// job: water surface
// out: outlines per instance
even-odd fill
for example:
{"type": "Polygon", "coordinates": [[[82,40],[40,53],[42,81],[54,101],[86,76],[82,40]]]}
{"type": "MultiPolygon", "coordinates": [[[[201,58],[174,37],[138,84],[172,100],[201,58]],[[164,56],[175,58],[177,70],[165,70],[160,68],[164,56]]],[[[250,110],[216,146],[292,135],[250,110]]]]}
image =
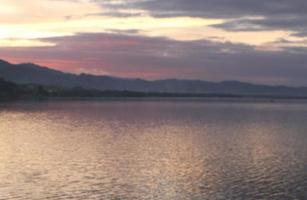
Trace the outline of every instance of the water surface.
{"type": "Polygon", "coordinates": [[[69,101],[47,102],[22,102],[10,104],[0,104],[0,199],[81,199],[125,199],[182,200],[188,199],[203,200],[274,199],[278,200],[307,199],[307,103],[261,103],[209,102],[198,100],[172,100],[166,101],[148,100],[146,101],[69,101]]]}

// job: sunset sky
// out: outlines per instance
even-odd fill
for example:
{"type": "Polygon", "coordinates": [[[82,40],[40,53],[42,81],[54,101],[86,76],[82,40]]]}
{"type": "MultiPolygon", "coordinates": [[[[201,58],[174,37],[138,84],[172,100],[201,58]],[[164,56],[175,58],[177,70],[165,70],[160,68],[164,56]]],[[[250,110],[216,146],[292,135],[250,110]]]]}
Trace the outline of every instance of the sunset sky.
{"type": "Polygon", "coordinates": [[[236,80],[266,84],[307,85],[307,0],[301,0],[0,0],[0,58],[15,63],[30,62],[73,73],[83,73],[102,74],[125,77],[137,77],[149,79],[179,78],[184,79],[199,79],[212,81],[229,80],[236,80]]]}

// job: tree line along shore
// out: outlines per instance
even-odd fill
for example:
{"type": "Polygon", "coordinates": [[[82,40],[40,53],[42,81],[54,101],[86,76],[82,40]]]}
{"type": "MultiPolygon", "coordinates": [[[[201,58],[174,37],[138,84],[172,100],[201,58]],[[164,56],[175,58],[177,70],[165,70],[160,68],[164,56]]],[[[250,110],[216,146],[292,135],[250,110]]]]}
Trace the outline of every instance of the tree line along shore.
{"type": "Polygon", "coordinates": [[[44,100],[42,99],[65,98],[87,98],[120,97],[134,97],[138,98],[147,97],[191,97],[224,98],[251,98],[274,99],[307,99],[307,97],[285,96],[252,95],[223,94],[213,94],[177,93],[155,92],[124,91],[107,90],[103,91],[94,89],[85,89],[81,87],[75,87],[69,88],[50,86],[46,86],[34,84],[18,84],[1,79],[0,80],[0,101],[28,100],[33,100],[37,99],[44,100]]]}

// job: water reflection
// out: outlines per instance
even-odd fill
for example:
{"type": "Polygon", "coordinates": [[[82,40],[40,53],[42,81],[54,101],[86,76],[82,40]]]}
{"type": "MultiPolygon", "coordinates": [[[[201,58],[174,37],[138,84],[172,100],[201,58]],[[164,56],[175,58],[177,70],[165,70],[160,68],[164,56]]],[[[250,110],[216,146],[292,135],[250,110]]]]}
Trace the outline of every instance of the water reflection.
{"type": "Polygon", "coordinates": [[[197,102],[137,101],[97,102],[83,102],[21,103],[0,106],[0,199],[148,199],[272,199],[306,199],[307,183],[306,176],[307,166],[307,142],[306,131],[307,108],[306,104],[273,104],[215,103],[197,102]]]}

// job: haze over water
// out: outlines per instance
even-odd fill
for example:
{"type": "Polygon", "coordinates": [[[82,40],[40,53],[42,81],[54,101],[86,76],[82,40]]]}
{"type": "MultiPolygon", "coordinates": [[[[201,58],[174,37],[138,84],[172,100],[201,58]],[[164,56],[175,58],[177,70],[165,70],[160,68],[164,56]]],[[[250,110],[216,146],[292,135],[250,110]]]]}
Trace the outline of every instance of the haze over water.
{"type": "Polygon", "coordinates": [[[156,101],[158,100],[132,101],[69,101],[29,103],[0,104],[0,199],[129,199],[181,200],[190,199],[200,200],[207,199],[211,200],[266,199],[274,200],[307,199],[307,103],[243,103],[209,102],[198,100],[156,101]]]}

